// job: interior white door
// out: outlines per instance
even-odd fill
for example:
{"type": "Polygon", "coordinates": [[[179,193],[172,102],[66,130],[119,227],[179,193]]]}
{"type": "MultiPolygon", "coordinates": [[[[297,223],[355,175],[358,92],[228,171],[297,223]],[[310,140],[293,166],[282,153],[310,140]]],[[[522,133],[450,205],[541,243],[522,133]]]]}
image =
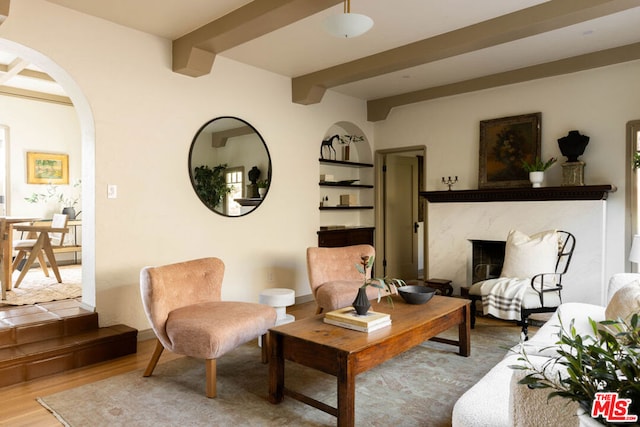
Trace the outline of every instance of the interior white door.
{"type": "Polygon", "coordinates": [[[418,159],[414,156],[406,156],[391,154],[386,156],[384,178],[384,242],[385,276],[394,278],[409,279],[418,278],[418,159]]]}

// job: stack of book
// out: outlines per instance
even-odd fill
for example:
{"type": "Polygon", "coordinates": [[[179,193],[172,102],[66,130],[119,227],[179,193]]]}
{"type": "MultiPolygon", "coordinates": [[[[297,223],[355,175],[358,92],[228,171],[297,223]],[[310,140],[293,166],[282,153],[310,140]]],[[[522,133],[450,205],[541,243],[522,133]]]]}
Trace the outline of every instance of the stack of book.
{"type": "Polygon", "coordinates": [[[363,332],[371,332],[391,325],[391,319],[389,314],[376,312],[370,310],[364,315],[358,315],[352,307],[348,307],[332,311],[325,313],[324,322],[329,324],[363,332]]]}

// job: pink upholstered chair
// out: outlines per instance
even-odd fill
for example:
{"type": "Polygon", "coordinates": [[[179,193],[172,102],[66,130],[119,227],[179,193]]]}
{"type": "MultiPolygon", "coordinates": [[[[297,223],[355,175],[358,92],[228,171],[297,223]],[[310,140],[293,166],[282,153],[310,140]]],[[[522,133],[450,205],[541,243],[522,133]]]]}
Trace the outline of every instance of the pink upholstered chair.
{"type": "MultiPolygon", "coordinates": [[[[164,349],[195,358],[206,359],[206,395],[210,398],[216,397],[216,359],[244,343],[262,336],[264,344],[269,327],[275,326],[276,316],[275,308],[257,303],[221,301],[221,290],[224,272],[224,264],[220,259],[211,257],[157,267],[145,267],[140,272],[140,284],[143,306],[158,341],[155,350],[143,376],[147,377],[151,375],[164,349]]],[[[262,362],[267,363],[267,345],[262,345],[262,362]]]]}
{"type": "MultiPolygon", "coordinates": [[[[317,308],[316,313],[320,313],[338,309],[351,305],[364,281],[363,275],[356,269],[356,264],[361,264],[361,256],[375,256],[375,249],[370,245],[354,245],[343,247],[311,247],[307,249],[307,265],[309,281],[312,293],[316,301],[317,308]]],[[[370,299],[377,298],[379,289],[373,287],[367,287],[367,293],[370,299]]],[[[371,278],[371,269],[366,275],[371,278]]]]}

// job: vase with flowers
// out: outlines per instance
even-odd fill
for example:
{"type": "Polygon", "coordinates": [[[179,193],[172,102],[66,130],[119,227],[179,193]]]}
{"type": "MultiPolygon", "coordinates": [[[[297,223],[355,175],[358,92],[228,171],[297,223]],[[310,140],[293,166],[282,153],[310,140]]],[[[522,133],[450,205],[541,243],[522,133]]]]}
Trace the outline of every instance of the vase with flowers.
{"type": "Polygon", "coordinates": [[[372,267],[374,263],[374,256],[362,256],[360,264],[355,264],[357,269],[363,276],[363,285],[358,289],[358,293],[352,305],[358,314],[362,315],[366,314],[370,307],[370,302],[367,296],[366,289],[369,285],[378,289],[378,302],[380,301],[383,291],[387,292],[387,298],[390,304],[393,306],[392,294],[397,294],[397,288],[406,285],[404,281],[400,279],[383,277],[373,278],[368,278],[367,273],[372,267]]]}
{"type": "Polygon", "coordinates": [[[544,180],[544,172],[557,162],[557,158],[552,157],[544,163],[538,156],[533,163],[529,163],[525,160],[522,160],[523,169],[529,173],[529,178],[533,188],[539,188],[544,180]]]}
{"type": "Polygon", "coordinates": [[[74,219],[82,212],[76,212],[75,208],[80,205],[81,195],[81,180],[77,180],[75,183],[69,186],[61,186],[49,184],[42,193],[34,193],[30,196],[23,199],[30,203],[38,203],[40,202],[47,203],[51,202],[56,204],[62,211],[62,213],[68,215],[68,219],[74,219]]]}

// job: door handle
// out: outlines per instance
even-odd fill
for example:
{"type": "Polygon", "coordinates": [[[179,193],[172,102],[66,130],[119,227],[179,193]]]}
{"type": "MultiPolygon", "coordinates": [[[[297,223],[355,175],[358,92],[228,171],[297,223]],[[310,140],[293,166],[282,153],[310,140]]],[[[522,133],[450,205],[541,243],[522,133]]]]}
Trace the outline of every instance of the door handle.
{"type": "Polygon", "coordinates": [[[419,226],[418,222],[414,222],[414,233],[417,233],[418,231],[419,226]]]}

